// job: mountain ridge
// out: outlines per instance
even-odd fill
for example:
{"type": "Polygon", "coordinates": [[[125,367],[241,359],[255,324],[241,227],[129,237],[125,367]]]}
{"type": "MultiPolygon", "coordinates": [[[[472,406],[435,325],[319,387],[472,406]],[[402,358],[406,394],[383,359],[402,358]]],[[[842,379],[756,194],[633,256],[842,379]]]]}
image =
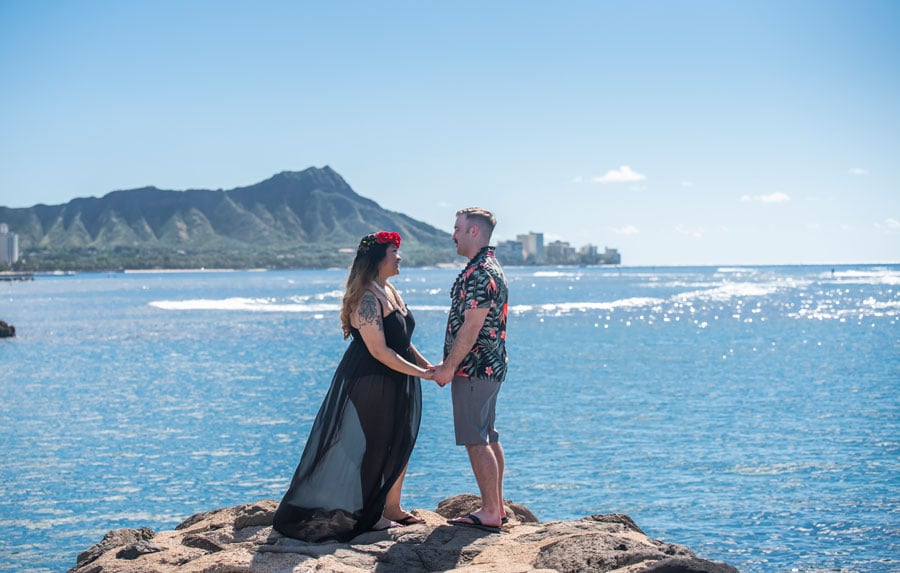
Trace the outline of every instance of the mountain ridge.
{"type": "Polygon", "coordinates": [[[59,205],[40,204],[25,208],[0,208],[0,222],[7,222],[11,232],[17,233],[25,268],[40,269],[45,261],[78,260],[91,271],[101,259],[122,259],[119,266],[134,268],[203,265],[216,254],[227,263],[230,257],[237,266],[258,266],[280,268],[349,264],[351,254],[361,236],[376,230],[397,230],[404,238],[404,253],[412,264],[435,264],[455,259],[449,234],[403,214],[382,208],[377,202],[357,194],[337,172],[327,165],[321,168],[310,167],[302,171],[282,171],[260,182],[228,190],[190,189],[181,191],[160,189],[154,186],[112,191],[100,197],[80,197],[59,205]]]}

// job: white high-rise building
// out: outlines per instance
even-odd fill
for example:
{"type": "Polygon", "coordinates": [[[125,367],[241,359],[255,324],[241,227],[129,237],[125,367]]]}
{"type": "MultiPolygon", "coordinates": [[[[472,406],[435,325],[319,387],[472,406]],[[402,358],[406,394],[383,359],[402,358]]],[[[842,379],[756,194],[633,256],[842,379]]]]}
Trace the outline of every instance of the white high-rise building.
{"type": "Polygon", "coordinates": [[[527,234],[517,236],[516,240],[523,244],[523,258],[526,263],[533,264],[544,264],[544,254],[543,233],[538,233],[530,232],[527,234]]]}
{"type": "Polygon", "coordinates": [[[8,225],[4,223],[0,223],[0,263],[11,265],[17,261],[19,257],[18,246],[18,235],[9,231],[8,225]]]}

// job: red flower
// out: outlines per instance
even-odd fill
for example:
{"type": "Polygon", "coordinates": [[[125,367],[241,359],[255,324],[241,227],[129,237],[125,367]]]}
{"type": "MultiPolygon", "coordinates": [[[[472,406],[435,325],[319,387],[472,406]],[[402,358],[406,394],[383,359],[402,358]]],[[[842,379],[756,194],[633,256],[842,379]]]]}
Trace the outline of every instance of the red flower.
{"type": "Polygon", "coordinates": [[[398,233],[394,232],[388,232],[382,231],[377,233],[376,234],[376,242],[379,244],[385,244],[390,243],[394,245],[399,248],[401,243],[401,237],[398,233]]]}

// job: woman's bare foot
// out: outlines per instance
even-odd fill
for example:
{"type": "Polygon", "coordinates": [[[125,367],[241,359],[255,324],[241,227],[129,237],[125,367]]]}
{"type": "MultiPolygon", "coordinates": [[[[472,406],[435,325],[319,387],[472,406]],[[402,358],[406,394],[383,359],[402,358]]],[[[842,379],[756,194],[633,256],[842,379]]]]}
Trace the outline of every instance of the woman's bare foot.
{"type": "Polygon", "coordinates": [[[393,517],[388,517],[386,512],[384,517],[387,517],[403,526],[415,525],[416,524],[425,523],[425,520],[415,515],[408,511],[400,509],[402,510],[393,517]]]}
{"type": "Polygon", "coordinates": [[[375,523],[371,529],[373,531],[383,531],[395,527],[403,527],[400,523],[394,521],[386,518],[382,516],[379,521],[375,523]]]}

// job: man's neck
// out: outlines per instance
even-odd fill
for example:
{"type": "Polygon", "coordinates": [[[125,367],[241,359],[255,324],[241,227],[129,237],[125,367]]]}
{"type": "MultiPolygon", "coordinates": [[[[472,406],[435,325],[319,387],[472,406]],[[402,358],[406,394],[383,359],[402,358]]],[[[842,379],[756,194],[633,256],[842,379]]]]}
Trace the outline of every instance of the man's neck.
{"type": "Polygon", "coordinates": [[[473,250],[467,257],[469,260],[473,259],[483,250],[490,245],[482,245],[475,248],[473,250]]]}

